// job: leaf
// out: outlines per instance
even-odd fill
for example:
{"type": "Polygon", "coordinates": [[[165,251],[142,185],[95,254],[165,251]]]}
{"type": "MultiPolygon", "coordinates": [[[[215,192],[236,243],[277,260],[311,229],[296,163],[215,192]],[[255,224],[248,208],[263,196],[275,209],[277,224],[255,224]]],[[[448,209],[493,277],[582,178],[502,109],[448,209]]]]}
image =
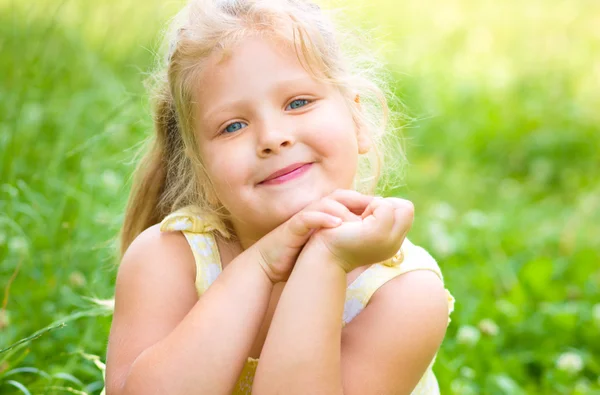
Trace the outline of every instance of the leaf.
{"type": "Polygon", "coordinates": [[[7,377],[15,374],[24,373],[32,373],[37,374],[49,380],[50,376],[50,375],[44,371],[34,367],[22,367],[20,368],[16,368],[8,371],[3,374],[2,377],[7,377]]]}
{"type": "Polygon", "coordinates": [[[84,385],[81,381],[74,376],[68,373],[64,372],[60,372],[55,374],[51,377],[55,378],[71,382],[83,387],[84,385]]]}
{"type": "Polygon", "coordinates": [[[19,382],[13,380],[10,380],[6,381],[6,384],[12,385],[20,390],[23,394],[27,395],[31,395],[30,391],[22,384],[19,382]]]}

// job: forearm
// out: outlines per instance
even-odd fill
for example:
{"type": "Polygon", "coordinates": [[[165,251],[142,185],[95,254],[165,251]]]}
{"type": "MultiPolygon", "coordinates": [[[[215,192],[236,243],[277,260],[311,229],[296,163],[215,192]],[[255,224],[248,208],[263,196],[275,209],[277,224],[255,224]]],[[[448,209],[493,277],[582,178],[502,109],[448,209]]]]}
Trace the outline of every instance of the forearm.
{"type": "Polygon", "coordinates": [[[121,394],[230,394],[246,361],[253,343],[258,333],[267,309],[273,285],[258,262],[258,256],[256,248],[251,247],[234,259],[217,278],[177,327],[165,338],[143,352],[132,365],[121,394]]]}
{"type": "Polygon", "coordinates": [[[346,283],[346,274],[337,264],[328,261],[329,256],[318,249],[311,249],[308,244],[298,259],[279,301],[260,359],[260,363],[254,380],[253,393],[260,395],[285,393],[290,394],[342,394],[341,369],[341,335],[346,283]]]}

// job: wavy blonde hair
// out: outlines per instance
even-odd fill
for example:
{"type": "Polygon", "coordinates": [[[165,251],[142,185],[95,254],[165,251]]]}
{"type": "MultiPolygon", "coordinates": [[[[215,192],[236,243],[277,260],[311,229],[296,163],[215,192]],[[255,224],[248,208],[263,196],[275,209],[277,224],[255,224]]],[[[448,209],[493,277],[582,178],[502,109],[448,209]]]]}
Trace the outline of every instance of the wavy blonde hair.
{"type": "Polygon", "coordinates": [[[199,213],[212,219],[218,231],[227,238],[231,235],[226,210],[211,198],[213,188],[202,161],[194,128],[194,90],[202,87],[197,77],[203,68],[206,60],[214,51],[220,50],[225,56],[236,43],[253,34],[269,35],[286,41],[294,48],[301,64],[313,78],[337,87],[351,110],[357,128],[366,130],[371,139],[373,149],[360,160],[354,187],[360,192],[373,194],[381,176],[386,152],[394,152],[391,164],[401,164],[402,150],[385,137],[392,136],[386,90],[387,84],[379,70],[381,62],[373,61],[373,54],[369,46],[364,45],[364,34],[342,33],[342,29],[336,29],[332,20],[335,12],[323,10],[314,3],[304,0],[191,0],[172,20],[166,32],[156,70],[149,79],[153,107],[154,135],[149,148],[136,169],[121,234],[121,255],[144,229],[159,222],[172,211],[189,206],[199,213]],[[360,98],[360,107],[354,103],[357,93],[360,98]]]}

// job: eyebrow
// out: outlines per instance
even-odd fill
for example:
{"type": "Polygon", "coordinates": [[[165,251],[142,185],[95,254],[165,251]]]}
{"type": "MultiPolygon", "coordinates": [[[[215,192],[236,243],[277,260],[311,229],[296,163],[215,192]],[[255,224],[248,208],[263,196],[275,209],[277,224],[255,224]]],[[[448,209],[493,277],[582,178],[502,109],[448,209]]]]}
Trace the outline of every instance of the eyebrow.
{"type": "MultiPolygon", "coordinates": [[[[291,85],[297,84],[302,82],[311,84],[317,86],[319,83],[311,78],[304,76],[294,78],[278,81],[268,92],[268,94],[271,95],[275,92],[285,88],[291,85]]],[[[250,100],[241,99],[239,100],[235,100],[224,104],[217,107],[210,108],[205,113],[204,120],[210,120],[219,113],[230,108],[243,105],[250,100]]]]}

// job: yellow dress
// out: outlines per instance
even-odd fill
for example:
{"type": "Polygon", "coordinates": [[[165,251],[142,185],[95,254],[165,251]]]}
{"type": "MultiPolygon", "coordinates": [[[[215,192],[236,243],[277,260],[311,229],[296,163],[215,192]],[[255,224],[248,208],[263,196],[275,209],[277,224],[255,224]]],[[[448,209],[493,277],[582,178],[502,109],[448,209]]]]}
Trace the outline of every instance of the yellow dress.
{"type": "MultiPolygon", "coordinates": [[[[443,282],[443,277],[440,269],[436,262],[423,248],[416,246],[406,238],[399,253],[387,262],[372,265],[358,276],[347,288],[342,325],[349,323],[367,304],[370,298],[380,286],[397,276],[413,270],[430,270],[437,274],[443,282]]],[[[184,208],[169,215],[161,223],[160,230],[165,232],[170,231],[181,231],[186,238],[192,250],[197,268],[195,283],[199,297],[203,294],[221,272],[221,260],[213,233],[216,229],[210,223],[191,211],[184,208]]],[[[250,394],[259,359],[248,358],[232,395],[246,395],[250,394]]],[[[439,387],[432,369],[434,359],[413,391],[411,395],[430,395],[439,394],[439,387]]],[[[446,289],[449,306],[449,314],[454,308],[454,298],[446,289]]]]}

